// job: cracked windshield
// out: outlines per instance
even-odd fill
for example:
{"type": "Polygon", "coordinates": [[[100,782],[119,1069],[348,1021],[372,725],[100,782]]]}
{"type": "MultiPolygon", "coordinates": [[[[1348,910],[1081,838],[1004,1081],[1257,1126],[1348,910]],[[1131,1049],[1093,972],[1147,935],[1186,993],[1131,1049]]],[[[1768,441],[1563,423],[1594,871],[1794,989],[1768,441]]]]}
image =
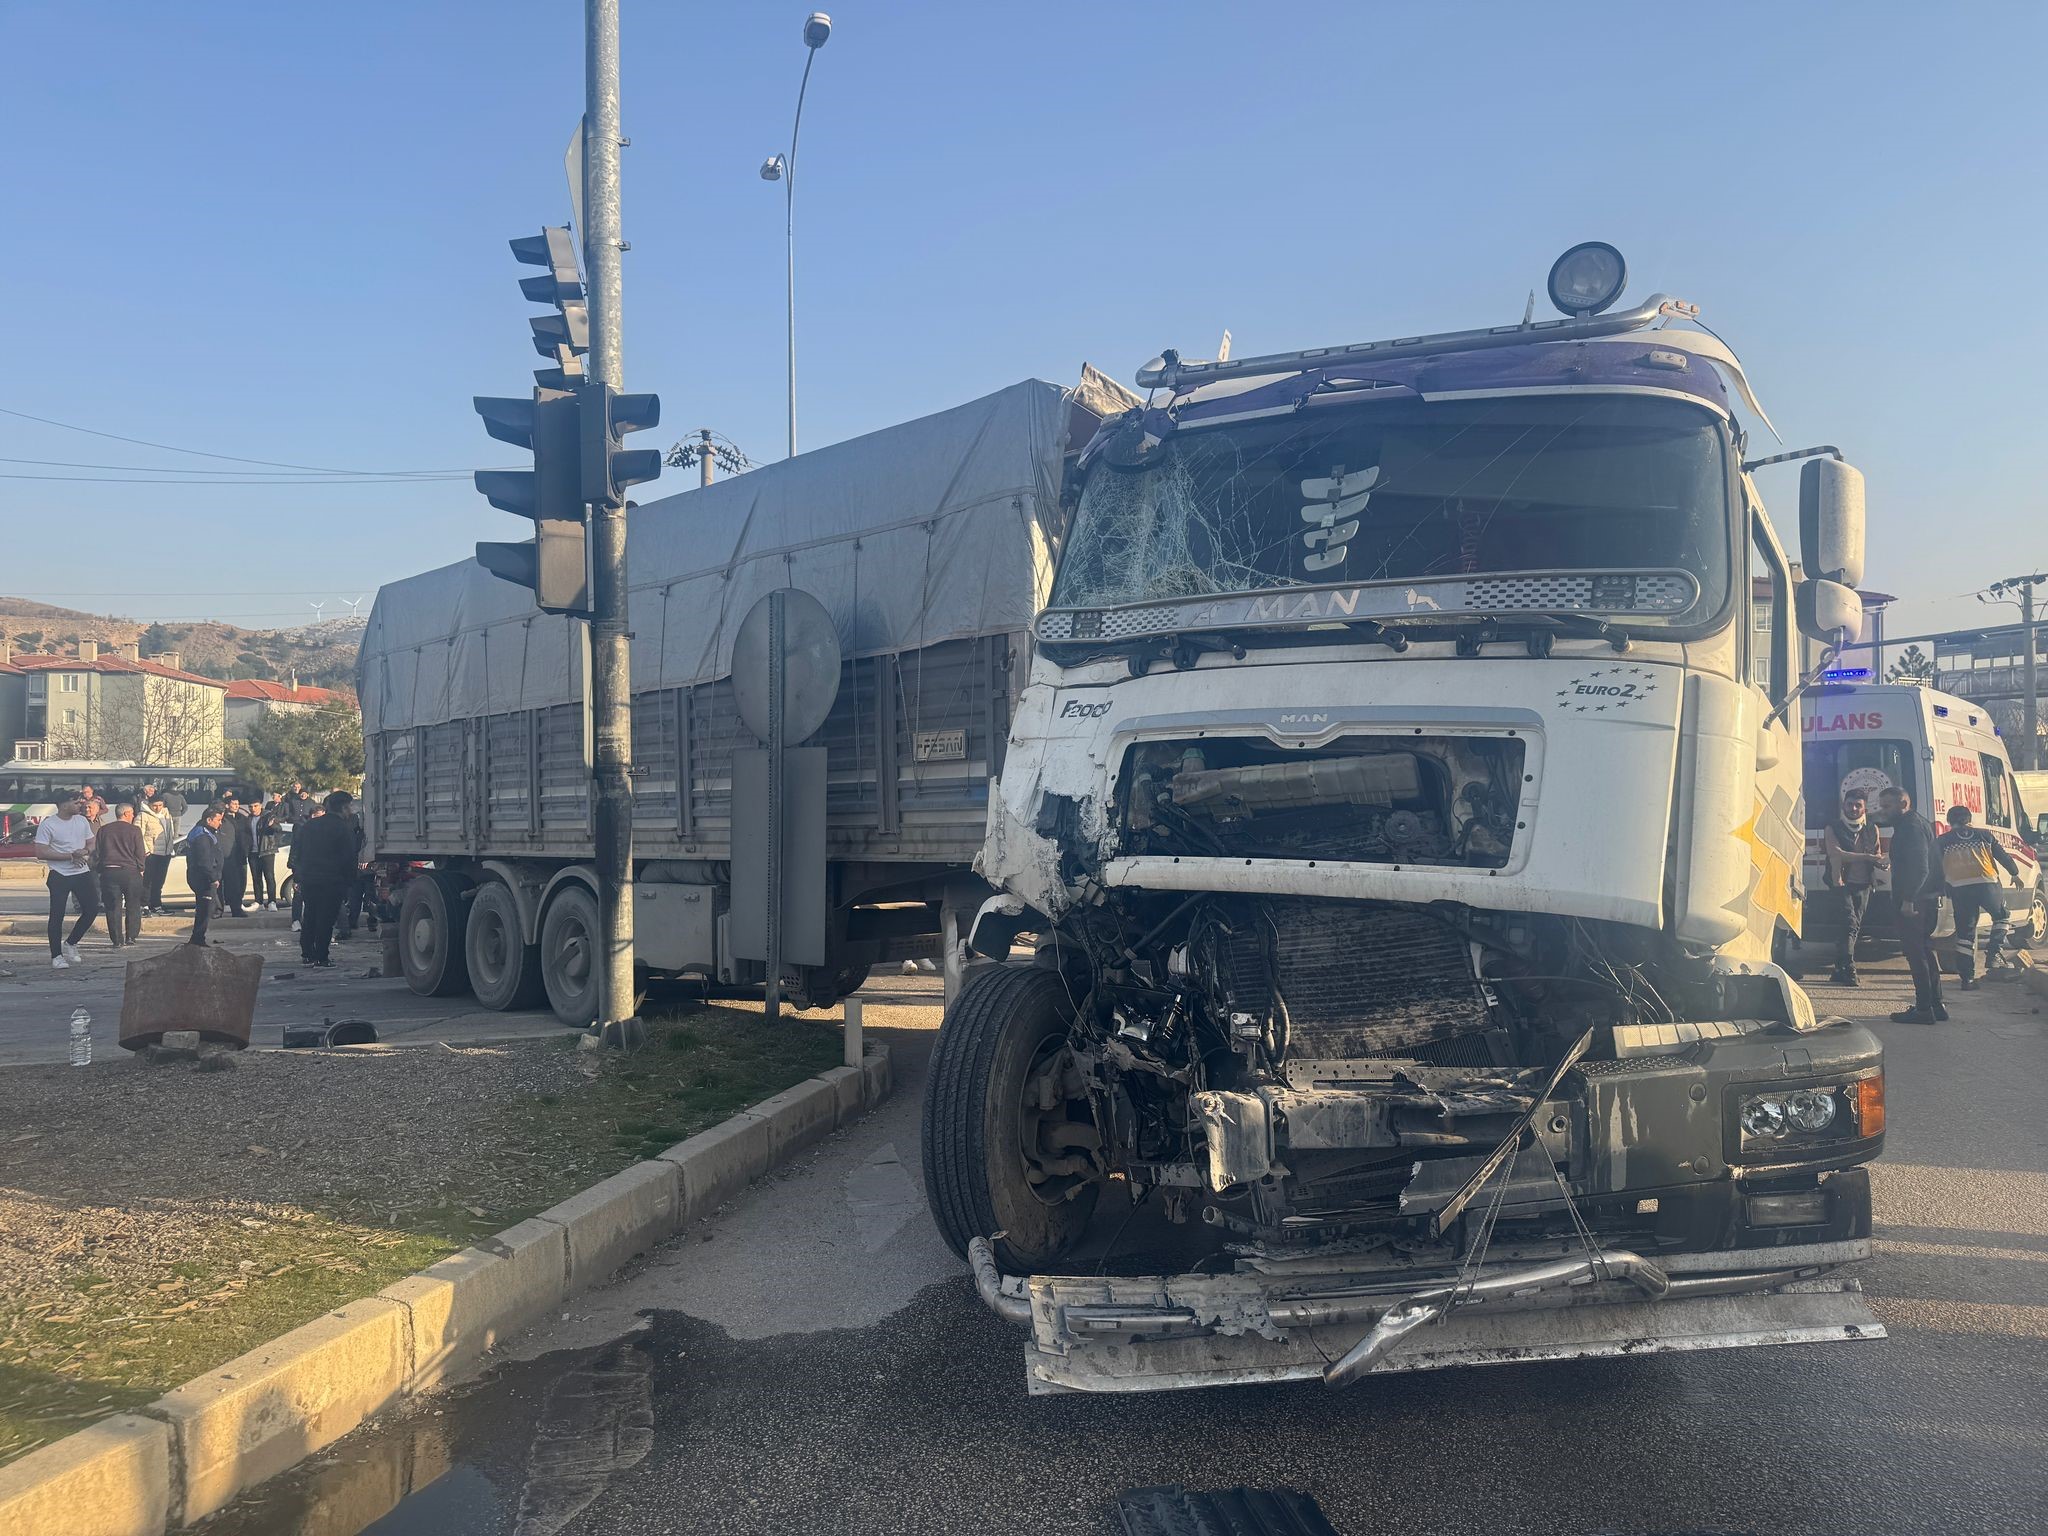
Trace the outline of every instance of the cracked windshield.
{"type": "Polygon", "coordinates": [[[1725,439],[1712,419],[1689,407],[1652,399],[1605,397],[1552,400],[1521,397],[1440,404],[1404,403],[1299,413],[1287,419],[1176,432],[1134,467],[1104,458],[1088,479],[1052,601],[1056,607],[1082,607],[1307,585],[1412,580],[1495,573],[1586,569],[1685,570],[1701,591],[1682,621],[1714,611],[1729,580],[1725,439]]]}

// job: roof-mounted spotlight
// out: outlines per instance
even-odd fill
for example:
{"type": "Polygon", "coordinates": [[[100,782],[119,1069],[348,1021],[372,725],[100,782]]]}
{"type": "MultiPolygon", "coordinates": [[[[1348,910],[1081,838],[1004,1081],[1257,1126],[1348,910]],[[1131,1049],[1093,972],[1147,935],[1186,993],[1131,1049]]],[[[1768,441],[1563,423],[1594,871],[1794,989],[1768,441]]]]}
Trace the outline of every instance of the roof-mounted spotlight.
{"type": "Polygon", "coordinates": [[[1552,304],[1565,316],[1579,318],[1603,312],[1620,298],[1626,283],[1626,264],[1620,252],[1609,243],[1585,242],[1568,249],[1554,264],[1548,278],[1548,291],[1552,304]]]}

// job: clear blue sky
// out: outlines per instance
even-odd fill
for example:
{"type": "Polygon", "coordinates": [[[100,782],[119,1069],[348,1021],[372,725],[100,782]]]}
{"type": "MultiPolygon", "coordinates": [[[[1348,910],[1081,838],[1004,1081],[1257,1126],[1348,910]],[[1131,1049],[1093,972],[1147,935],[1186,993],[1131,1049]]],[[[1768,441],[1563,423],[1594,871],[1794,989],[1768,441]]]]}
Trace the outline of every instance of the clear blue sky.
{"type": "MultiPolygon", "coordinates": [[[[1513,320],[1565,245],[1601,237],[1626,251],[1634,296],[1659,288],[1690,298],[1737,349],[1789,445],[1838,442],[1871,477],[1871,583],[1904,596],[1892,633],[1995,616],[1953,595],[2048,561],[2044,494],[2044,113],[2047,6],[1173,3],[992,6],[845,0],[810,83],[798,200],[800,429],[810,447],[937,409],[1029,375],[1068,380],[1086,358],[1123,378],[1165,344],[1206,356],[1226,325],[1240,353],[1513,320]]],[[[522,392],[535,365],[506,239],[567,217],[562,152],[581,106],[580,7],[571,0],[363,0],[353,5],[33,5],[0,3],[10,348],[0,407],[168,444],[293,464],[412,471],[515,462],[484,436],[469,397],[522,392]]],[[[709,424],[766,461],[783,437],[783,204],[756,167],[788,139],[805,5],[624,2],[627,383],[663,396],[662,443],[709,424]]],[[[462,483],[218,487],[0,479],[0,591],[145,616],[282,624],[519,529],[462,483]]],[[[97,465],[245,469],[0,417],[0,456],[97,465]]],[[[0,473],[84,477],[109,471],[6,463],[0,473]]],[[[1765,482],[1785,527],[1793,477],[1765,482]]]]}

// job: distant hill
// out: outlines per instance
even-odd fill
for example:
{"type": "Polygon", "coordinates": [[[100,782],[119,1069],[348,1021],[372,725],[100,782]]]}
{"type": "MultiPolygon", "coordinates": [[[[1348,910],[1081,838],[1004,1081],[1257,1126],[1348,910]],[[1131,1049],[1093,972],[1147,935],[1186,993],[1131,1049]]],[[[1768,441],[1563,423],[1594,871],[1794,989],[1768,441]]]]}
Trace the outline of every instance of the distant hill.
{"type": "Polygon", "coordinates": [[[299,684],[353,688],[355,660],[366,619],[341,617],[283,629],[246,629],[223,623],[157,623],[115,616],[91,614],[14,597],[0,596],[0,627],[10,651],[61,654],[73,652],[79,640],[97,640],[106,649],[139,642],[143,656],[166,650],[179,652],[185,669],[227,681],[249,677],[288,682],[295,672],[299,684]]]}

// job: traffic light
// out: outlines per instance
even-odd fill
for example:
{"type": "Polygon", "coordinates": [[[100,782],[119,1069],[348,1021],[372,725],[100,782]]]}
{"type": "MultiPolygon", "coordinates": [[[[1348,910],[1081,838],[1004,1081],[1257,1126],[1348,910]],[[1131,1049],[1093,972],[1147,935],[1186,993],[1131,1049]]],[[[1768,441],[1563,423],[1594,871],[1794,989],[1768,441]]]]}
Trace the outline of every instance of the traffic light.
{"type": "Polygon", "coordinates": [[[536,379],[544,388],[571,389],[585,377],[582,355],[589,347],[588,312],[572,234],[566,227],[545,227],[538,236],[517,238],[509,243],[515,258],[524,264],[546,267],[545,274],[520,280],[521,291],[530,301],[553,306],[557,313],[530,317],[534,348],[556,366],[536,372],[536,379]]]}
{"type": "Polygon", "coordinates": [[[664,461],[660,449],[626,450],[618,446],[624,433],[658,426],[660,411],[657,395],[617,393],[601,381],[588,381],[577,391],[580,414],[580,492],[586,503],[609,505],[622,497],[626,487],[658,479],[664,461]]]}
{"type": "Polygon", "coordinates": [[[533,451],[534,469],[476,471],[475,484],[495,508],[534,520],[535,539],[518,543],[478,542],[475,553],[481,566],[503,579],[532,589],[541,611],[588,616],[591,610],[585,515],[579,483],[579,407],[575,393],[536,387],[530,399],[477,397],[473,403],[491,437],[533,451]]]}

